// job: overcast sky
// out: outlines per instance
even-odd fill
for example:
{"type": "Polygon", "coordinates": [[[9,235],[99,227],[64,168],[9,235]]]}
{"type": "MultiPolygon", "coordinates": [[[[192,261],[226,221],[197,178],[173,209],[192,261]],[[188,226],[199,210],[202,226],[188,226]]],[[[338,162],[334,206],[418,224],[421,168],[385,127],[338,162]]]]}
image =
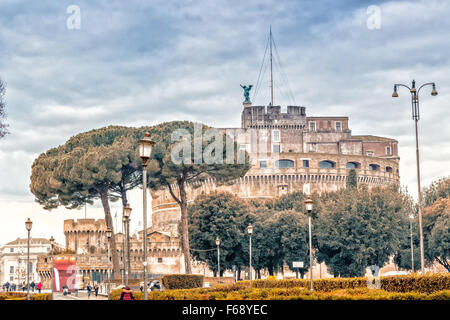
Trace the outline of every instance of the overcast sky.
{"type": "MultiPolygon", "coordinates": [[[[7,109],[10,134],[0,141],[0,245],[26,235],[24,223],[28,216],[34,221],[32,235],[49,238],[52,234],[60,243],[64,243],[63,219],[84,218],[84,210],[67,210],[63,208],[47,212],[35,203],[29,188],[32,163],[39,154],[61,144],[77,133],[109,125],[139,126],[174,120],[193,120],[217,127],[239,127],[243,100],[241,84],[256,84],[271,24],[282,64],[297,104],[307,107],[307,116],[348,116],[352,134],[373,134],[397,139],[399,143],[401,183],[417,198],[414,134],[414,123],[411,118],[410,94],[401,88],[397,99],[391,98],[393,83],[436,82],[439,95],[433,98],[428,87],[421,92],[421,119],[419,123],[422,179],[423,186],[450,173],[450,114],[448,102],[450,97],[450,2],[437,0],[411,1],[288,1],[272,0],[222,1],[130,1],[43,1],[0,0],[0,78],[7,82],[7,109]],[[80,9],[80,30],[73,11],[66,12],[72,4],[80,9]],[[380,11],[379,21],[376,15],[377,7],[380,11]],[[375,4],[375,11],[367,8],[375,4]]],[[[133,231],[141,217],[141,192],[136,190],[131,196],[133,231]]],[[[275,103],[284,107],[292,102],[276,73],[275,103]]],[[[266,76],[254,104],[263,105],[269,102],[269,82],[266,76]]],[[[103,211],[98,203],[93,207],[87,207],[87,217],[103,218],[103,211]]],[[[112,205],[113,217],[116,210],[120,219],[120,202],[112,205]]]]}

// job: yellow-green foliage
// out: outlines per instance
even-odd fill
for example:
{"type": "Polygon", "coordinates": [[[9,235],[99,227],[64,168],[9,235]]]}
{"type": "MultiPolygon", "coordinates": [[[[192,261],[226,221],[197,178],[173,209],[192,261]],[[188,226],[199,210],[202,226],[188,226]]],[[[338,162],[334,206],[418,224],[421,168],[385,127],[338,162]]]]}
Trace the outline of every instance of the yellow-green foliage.
{"type": "MultiPolygon", "coordinates": [[[[26,293],[18,292],[8,292],[0,294],[0,300],[26,300],[26,293]]],[[[30,294],[30,300],[51,300],[51,294],[47,293],[43,293],[39,294],[30,294]]]]}
{"type": "Polygon", "coordinates": [[[203,286],[203,281],[204,277],[203,275],[181,274],[170,274],[168,275],[164,275],[162,279],[162,283],[165,289],[183,289],[198,288],[203,286]]]}
{"type": "MultiPolygon", "coordinates": [[[[450,300],[450,274],[437,274],[428,276],[421,276],[413,275],[389,277],[382,277],[380,281],[381,289],[371,289],[367,287],[367,278],[339,278],[315,280],[314,285],[315,291],[310,293],[308,280],[301,279],[283,280],[258,280],[252,281],[252,290],[249,286],[249,281],[243,281],[230,285],[219,285],[212,288],[181,289],[150,292],[147,297],[151,300],[287,300],[291,299],[296,300],[450,300]]],[[[116,290],[111,293],[111,299],[116,300],[120,298],[120,290],[116,290]]],[[[143,292],[134,293],[135,299],[139,300],[143,299],[143,292]]]]}

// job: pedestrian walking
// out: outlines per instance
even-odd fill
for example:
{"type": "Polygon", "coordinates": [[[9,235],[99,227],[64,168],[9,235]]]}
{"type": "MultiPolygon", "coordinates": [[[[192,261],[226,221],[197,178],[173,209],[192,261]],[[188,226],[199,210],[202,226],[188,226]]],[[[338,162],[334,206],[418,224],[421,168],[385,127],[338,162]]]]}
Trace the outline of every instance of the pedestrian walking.
{"type": "Polygon", "coordinates": [[[90,299],[90,297],[92,290],[92,286],[89,284],[88,283],[87,289],[88,295],[88,299],[90,299]]]}
{"type": "Polygon", "coordinates": [[[33,293],[35,289],[35,287],[36,285],[34,281],[32,281],[30,285],[30,286],[32,290],[33,293]]]}
{"type": "Polygon", "coordinates": [[[39,293],[41,293],[42,285],[42,284],[40,281],[37,285],[37,289],[39,293]]]}
{"type": "Polygon", "coordinates": [[[98,284],[95,284],[94,287],[95,296],[97,299],[99,288],[98,284]]]}
{"type": "Polygon", "coordinates": [[[10,284],[8,281],[6,284],[6,291],[9,292],[10,284]]]}
{"type": "Polygon", "coordinates": [[[22,290],[24,293],[26,289],[26,285],[24,281],[22,284],[22,290]]]}
{"type": "Polygon", "coordinates": [[[134,300],[133,291],[127,286],[123,288],[121,292],[120,300],[134,300]]]}

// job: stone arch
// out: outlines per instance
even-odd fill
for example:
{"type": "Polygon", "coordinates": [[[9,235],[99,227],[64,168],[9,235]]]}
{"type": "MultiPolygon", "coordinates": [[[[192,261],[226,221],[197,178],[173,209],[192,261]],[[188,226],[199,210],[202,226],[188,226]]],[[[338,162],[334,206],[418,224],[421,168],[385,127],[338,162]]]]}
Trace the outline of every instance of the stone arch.
{"type": "Polygon", "coordinates": [[[329,160],[323,160],[319,162],[319,168],[325,168],[329,169],[337,167],[336,166],[336,162],[329,160]]]}
{"type": "Polygon", "coordinates": [[[359,162],[353,161],[351,161],[346,163],[346,169],[358,169],[362,166],[361,165],[359,162]]]}

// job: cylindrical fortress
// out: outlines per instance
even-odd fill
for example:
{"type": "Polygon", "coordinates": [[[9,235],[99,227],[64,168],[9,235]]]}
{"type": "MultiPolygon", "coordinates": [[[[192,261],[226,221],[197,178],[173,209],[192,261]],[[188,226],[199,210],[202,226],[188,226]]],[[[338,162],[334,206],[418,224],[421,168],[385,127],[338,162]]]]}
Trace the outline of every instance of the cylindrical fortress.
{"type": "MultiPolygon", "coordinates": [[[[350,169],[355,169],[358,183],[371,187],[399,183],[399,169],[398,142],[394,139],[369,135],[353,135],[348,124],[348,117],[306,117],[306,107],[288,106],[286,113],[281,113],[281,106],[252,106],[248,103],[244,103],[241,128],[232,128],[216,129],[232,138],[238,144],[238,151],[246,151],[250,157],[251,168],[244,177],[238,179],[231,185],[216,186],[213,180],[206,181],[198,185],[187,185],[187,199],[192,202],[198,195],[219,191],[230,192],[242,198],[274,198],[284,194],[298,191],[308,193],[334,191],[345,187],[350,169]]],[[[180,218],[180,209],[168,190],[152,191],[153,228],[177,233],[177,224],[180,218]]],[[[172,187],[177,193],[177,185],[172,187]]]]}

